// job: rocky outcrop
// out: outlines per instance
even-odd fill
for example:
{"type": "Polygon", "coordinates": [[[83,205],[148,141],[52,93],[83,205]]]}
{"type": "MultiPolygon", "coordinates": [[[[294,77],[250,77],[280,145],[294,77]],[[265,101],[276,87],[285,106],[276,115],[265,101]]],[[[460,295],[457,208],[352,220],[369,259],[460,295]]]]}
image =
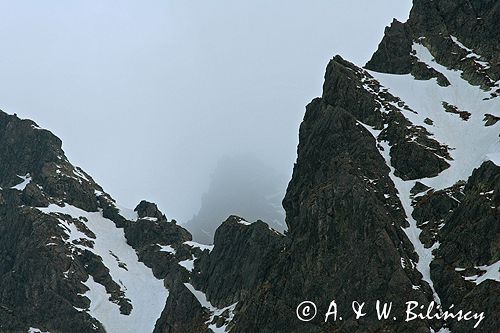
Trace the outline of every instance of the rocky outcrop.
{"type": "MultiPolygon", "coordinates": [[[[498,267],[493,266],[500,260],[500,232],[499,228],[500,212],[500,167],[491,162],[485,162],[482,166],[474,171],[463,189],[463,194],[455,208],[450,210],[447,217],[443,221],[439,236],[440,246],[431,267],[431,272],[437,290],[442,300],[444,307],[454,305],[465,309],[470,308],[480,309],[487,314],[498,313],[500,306],[498,299],[500,292],[500,283],[493,280],[480,280],[488,272],[498,279],[500,272],[498,267]]],[[[486,316],[485,320],[480,327],[485,332],[493,332],[498,326],[498,320],[493,316],[486,316]]],[[[469,332],[473,329],[471,325],[452,323],[451,328],[452,332],[469,332]]]]}
{"type": "Polygon", "coordinates": [[[484,89],[491,90],[493,96],[498,95],[499,89],[497,82],[500,78],[499,71],[499,50],[497,41],[498,35],[496,26],[500,15],[500,7],[497,1],[451,1],[415,0],[408,21],[404,23],[394,20],[390,26],[386,28],[384,37],[375,53],[365,67],[378,72],[401,74],[411,73],[415,78],[425,80],[436,76],[439,85],[450,85],[443,75],[422,63],[414,55],[412,48],[412,43],[422,43],[427,47],[438,62],[449,68],[454,68],[463,72],[462,77],[472,84],[480,86],[484,89]]]}
{"type": "Polygon", "coordinates": [[[391,162],[395,169],[398,176],[404,179],[416,179],[436,175],[450,166],[446,160],[451,158],[447,147],[436,141],[424,127],[415,125],[403,115],[402,111],[414,112],[404,101],[388,92],[369,74],[337,55],[330,62],[327,67],[323,89],[323,99],[328,105],[340,107],[354,116],[357,120],[374,128],[383,130],[381,134],[381,139],[388,141],[391,146],[390,152],[391,162]]]}
{"type": "Polygon", "coordinates": [[[200,273],[193,276],[192,281],[194,286],[204,291],[211,303],[218,308],[223,308],[237,302],[255,289],[262,281],[262,277],[266,276],[273,265],[278,254],[284,247],[284,236],[269,228],[267,224],[261,221],[257,221],[251,224],[236,216],[231,216],[217,229],[214,240],[214,247],[207,257],[202,257],[196,267],[200,273]]]}
{"type": "Polygon", "coordinates": [[[134,210],[138,214],[138,218],[141,219],[146,218],[155,219],[166,220],[166,218],[164,214],[159,210],[156,204],[143,200],[137,206],[134,210]]]}
{"type": "Polygon", "coordinates": [[[54,332],[104,332],[102,325],[86,313],[78,311],[74,307],[84,308],[89,305],[89,301],[77,295],[85,293],[86,287],[80,283],[88,278],[82,261],[75,261],[68,255],[68,251],[62,246],[45,246],[59,237],[63,236],[56,219],[30,208],[19,209],[7,204],[0,207],[0,332],[26,332],[30,326],[48,329],[54,332]],[[63,273],[71,269],[76,273],[66,280],[63,273]]]}
{"type": "Polygon", "coordinates": [[[232,313],[237,302],[246,298],[260,286],[276,261],[277,257],[284,247],[284,236],[272,229],[265,223],[260,220],[250,224],[238,216],[230,216],[216,231],[213,249],[200,254],[195,263],[195,267],[189,280],[185,281],[177,279],[172,289],[161,318],[157,323],[155,332],[209,332],[209,327],[220,327],[224,325],[231,325],[232,313]],[[200,307],[200,302],[184,284],[188,282],[211,304],[209,309],[200,307]],[[187,318],[195,318],[187,322],[187,318]]]}
{"type": "Polygon", "coordinates": [[[432,332],[444,328],[456,332],[471,332],[475,322],[434,319],[408,320],[404,318],[405,302],[412,300],[425,307],[433,301],[440,302],[442,309],[451,308],[484,312],[485,318],[476,332],[493,332],[498,326],[500,284],[498,274],[500,253],[498,228],[500,169],[490,148],[498,138],[496,83],[499,77],[497,35],[498,3],[494,1],[415,0],[408,23],[392,22],[366,71],[336,55],[327,65],[322,96],[309,103],[300,130],[296,164],[283,202],[288,230],[283,235],[259,220],[253,223],[232,215],[216,230],[213,247],[192,242],[192,235],[173,220],[168,220],[155,204],[143,200],[132,212],[123,211],[93,179],[66,159],[59,139],[34,123],[0,112],[0,310],[0,332],[26,332],[30,326],[56,332],[153,331],[157,333],[270,332],[432,332]],[[296,307],[305,300],[316,303],[317,315],[309,320],[299,320],[296,307]],[[392,302],[392,317],[381,321],[375,310],[376,301],[392,302]],[[353,301],[365,302],[365,315],[357,319],[350,307],[353,301]],[[339,319],[324,319],[333,299],[338,306],[339,319]],[[113,316],[98,310],[110,305],[113,316]],[[475,86],[468,85],[451,70],[460,70],[462,78],[475,86]],[[389,77],[373,71],[397,74],[389,77]]]}
{"type": "MultiPolygon", "coordinates": [[[[461,123],[477,122],[478,112],[472,108],[460,108],[453,99],[436,101],[436,109],[416,109],[377,80],[378,76],[336,56],[327,65],[322,96],[308,104],[300,130],[297,162],[283,202],[288,232],[273,246],[262,244],[254,249],[259,256],[241,254],[241,244],[251,244],[252,234],[242,233],[237,219],[231,224],[226,221],[218,230],[214,249],[197,260],[189,282],[196,290],[183,286],[167,302],[165,327],[176,327],[190,312],[182,311],[178,318],[167,314],[177,312],[184,296],[188,304],[199,291],[210,302],[202,306],[213,314],[215,306],[223,308],[238,302],[220,326],[231,332],[424,332],[450,327],[453,332],[469,332],[471,322],[432,320],[377,320],[374,311],[359,319],[354,318],[349,306],[353,300],[362,300],[372,309],[376,300],[393,301],[394,313],[403,313],[404,301],[413,300],[425,306],[433,301],[442,302],[443,307],[459,306],[465,310],[484,311],[490,319],[476,330],[486,332],[494,330],[499,283],[494,278],[486,280],[498,261],[498,231],[486,229],[498,220],[495,189],[490,185],[497,183],[498,167],[488,161],[479,168],[485,157],[477,160],[477,171],[454,178],[457,171],[457,140],[451,146],[444,135],[436,135],[436,128],[443,125],[444,113],[461,123]],[[300,321],[295,312],[298,304],[306,300],[315,301],[319,315],[310,321],[300,321]],[[326,321],[324,316],[332,299],[339,304],[342,320],[326,321]],[[234,275],[234,264],[253,267],[249,273],[234,275]],[[456,183],[450,187],[438,187],[452,179],[456,183]]],[[[374,71],[396,74],[411,74],[417,80],[437,80],[436,91],[457,84],[448,69],[461,70],[463,79],[490,92],[485,101],[496,97],[495,82],[498,78],[498,50],[492,43],[493,19],[498,13],[498,4],[492,1],[436,1],[416,0],[407,24],[395,21],[387,28],[381,44],[366,67],[374,71]],[[471,35],[473,31],[485,31],[483,36],[471,35]],[[427,51],[435,60],[425,59],[427,51]]],[[[479,115],[481,127],[495,126],[495,116],[487,112],[479,115]]],[[[217,322],[212,314],[202,326],[183,326],[203,332],[217,322]]],[[[196,319],[204,311],[192,313],[196,319]]]]}
{"type": "Polygon", "coordinates": [[[175,220],[168,221],[165,216],[158,208],[156,204],[145,201],[141,201],[134,210],[138,215],[138,220],[127,222],[124,227],[125,235],[128,243],[136,250],[140,260],[153,270],[155,277],[163,279],[167,278],[170,280],[175,276],[182,274],[181,269],[177,262],[191,258],[191,249],[183,243],[192,240],[191,234],[185,229],[177,225],[175,220]],[[171,246],[172,252],[166,252],[161,250],[163,246],[171,246]]]}
{"type": "Polygon", "coordinates": [[[373,306],[377,299],[392,300],[399,309],[402,305],[397,295],[408,295],[424,303],[432,299],[432,293],[411,264],[417,260],[410,243],[401,229],[405,222],[399,202],[390,198],[396,198],[394,187],[388,175],[389,171],[370,133],[346,110],[326,104],[323,100],[317,99],[308,106],[300,131],[297,163],[283,203],[287,213],[289,245],[285,250],[264,284],[237,308],[241,311],[235,317],[237,331],[248,332],[258,329],[264,332],[318,332],[327,330],[333,332],[362,332],[368,327],[374,331],[391,329],[416,330],[426,327],[426,323],[379,322],[372,314],[365,316],[362,321],[355,320],[349,310],[342,313],[343,322],[325,322],[322,316],[306,323],[298,320],[295,314],[295,307],[304,300],[313,300],[324,314],[333,298],[340,304],[349,304],[353,301],[361,299],[373,306]],[[413,285],[422,286],[419,290],[414,290],[413,285]]]}
{"type": "MultiPolygon", "coordinates": [[[[137,218],[129,220],[123,216],[112,198],[81,169],[72,165],[65,156],[59,139],[50,132],[40,128],[31,120],[25,120],[0,112],[0,333],[27,332],[31,326],[54,333],[61,332],[98,332],[113,331],[96,318],[94,301],[88,292],[94,287],[89,281],[103,287],[105,297],[117,307],[117,316],[135,316],[142,306],[127,288],[132,286],[119,279],[131,269],[131,274],[137,274],[137,270],[148,274],[134,258],[135,249],[140,260],[153,269],[149,275],[161,280],[171,272],[173,276],[180,271],[178,261],[191,256],[192,248],[182,243],[191,240],[191,235],[173,221],[168,221],[154,204],[143,201],[137,207],[137,218]],[[161,251],[161,245],[180,248],[176,257],[161,251]]],[[[140,276],[141,281],[155,281],[147,276],[140,276]]],[[[154,327],[154,321],[146,326],[154,327]]]]}

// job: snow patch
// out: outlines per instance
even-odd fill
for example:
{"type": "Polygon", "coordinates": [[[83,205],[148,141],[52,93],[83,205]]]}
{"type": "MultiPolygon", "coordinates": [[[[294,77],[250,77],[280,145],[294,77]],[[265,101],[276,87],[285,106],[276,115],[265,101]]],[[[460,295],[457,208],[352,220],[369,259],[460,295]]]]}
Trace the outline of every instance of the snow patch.
{"type": "Polygon", "coordinates": [[[220,309],[212,305],[208,300],[206,296],[203,292],[197,290],[189,283],[183,283],[187,288],[197,299],[201,306],[209,310],[211,314],[210,319],[205,322],[210,325],[207,326],[215,333],[222,333],[226,332],[228,323],[232,321],[234,317],[234,310],[237,304],[237,302],[227,307],[220,309]],[[230,312],[229,313],[229,317],[225,324],[220,327],[217,327],[213,324],[209,324],[214,320],[215,316],[219,316],[226,311],[230,312]]]}
{"type": "Polygon", "coordinates": [[[246,225],[246,226],[251,225],[251,223],[245,220],[242,219],[238,221],[239,224],[246,225]]]}
{"type": "Polygon", "coordinates": [[[466,57],[464,58],[470,58],[484,69],[487,69],[491,67],[489,63],[485,61],[481,61],[482,57],[474,52],[473,50],[467,47],[463,44],[454,36],[450,35],[450,37],[454,43],[464,50],[468,53],[466,57]]]}
{"type": "Polygon", "coordinates": [[[194,268],[194,260],[196,259],[193,254],[192,259],[190,259],[184,260],[179,262],[178,264],[183,267],[191,273],[194,268]]]}
{"type": "Polygon", "coordinates": [[[155,278],[150,268],[140,262],[134,249],[127,244],[123,229],[117,228],[111,220],[104,218],[101,211],[95,212],[87,212],[76,207],[66,204],[62,207],[52,204],[48,207],[38,209],[47,214],[56,215],[69,238],[67,242],[84,239],[94,243],[93,249],[80,244],[72,244],[72,248],[84,248],[100,256],[104,265],[109,269],[109,273],[115,282],[121,286],[126,298],[130,300],[133,308],[129,316],[120,314],[118,305],[111,302],[105,288],[94,281],[92,276],[84,283],[90,289],[85,294],[91,301],[90,308],[86,310],[90,315],[100,321],[108,333],[129,333],[153,331],[155,323],[160,316],[168,296],[168,291],[164,288],[163,281],[155,278]],[[95,234],[95,239],[88,237],[76,227],[74,223],[67,221],[62,214],[68,215],[83,222],[87,228],[95,234]],[[127,269],[122,269],[125,264],[127,269]]]}
{"type": "Polygon", "coordinates": [[[86,176],[82,170],[79,168],[77,167],[73,169],[73,174],[74,174],[78,177],[85,180],[85,181],[90,182],[90,181],[86,176]]]}
{"type": "Polygon", "coordinates": [[[153,217],[145,216],[147,217],[143,217],[139,218],[142,220],[146,220],[156,222],[158,221],[158,218],[157,217],[153,217]]]}
{"type": "Polygon", "coordinates": [[[479,167],[484,160],[489,159],[500,162],[500,142],[498,138],[498,126],[485,127],[482,121],[483,115],[487,113],[499,115],[500,105],[498,99],[488,99],[488,93],[462,79],[461,71],[451,70],[437,63],[427,48],[415,42],[412,47],[419,60],[446,76],[451,85],[447,87],[438,86],[437,79],[425,80],[416,80],[410,75],[399,75],[380,73],[368,71],[375,79],[393,95],[402,99],[414,112],[400,108],[406,118],[415,125],[425,127],[437,141],[450,147],[450,154],[453,160],[449,161],[450,167],[435,177],[405,181],[395,176],[389,153],[391,148],[387,142],[378,140],[381,130],[376,130],[360,122],[377,140],[380,153],[384,158],[390,169],[390,176],[396,187],[410,226],[403,229],[414,246],[415,250],[419,257],[417,268],[423,275],[423,280],[429,284],[434,293],[435,300],[439,303],[439,298],[435,291],[430,275],[430,264],[433,259],[432,251],[439,247],[439,243],[435,243],[431,248],[425,248],[418,238],[421,232],[412,216],[413,209],[410,191],[417,181],[437,190],[443,189],[453,185],[459,180],[466,180],[475,168],[479,167]],[[463,121],[455,115],[444,111],[442,105],[443,100],[461,110],[466,110],[471,113],[469,121],[463,121]],[[430,125],[425,122],[426,118],[432,119],[434,124],[430,125]],[[466,133],[475,133],[470,136],[466,133]]]}
{"type": "Polygon", "coordinates": [[[29,173],[24,176],[18,175],[18,177],[22,178],[22,182],[10,188],[16,190],[23,191],[28,184],[32,181],[32,179],[29,173]]]}
{"type": "Polygon", "coordinates": [[[475,268],[480,270],[483,272],[481,275],[477,275],[466,277],[464,277],[465,280],[474,282],[477,285],[487,280],[491,280],[495,281],[500,282],[500,260],[495,263],[491,265],[476,266],[475,268]]]}
{"type": "Polygon", "coordinates": [[[27,332],[28,333],[51,333],[47,331],[43,331],[37,328],[30,327],[27,332]]]}
{"type": "Polygon", "coordinates": [[[198,248],[203,251],[203,250],[207,250],[210,252],[212,251],[214,246],[212,245],[208,245],[202,244],[192,241],[185,241],[187,242],[182,243],[191,247],[198,248]]]}
{"type": "Polygon", "coordinates": [[[176,254],[176,250],[170,245],[165,245],[155,244],[160,247],[160,251],[162,252],[166,252],[174,255],[176,254]]]}

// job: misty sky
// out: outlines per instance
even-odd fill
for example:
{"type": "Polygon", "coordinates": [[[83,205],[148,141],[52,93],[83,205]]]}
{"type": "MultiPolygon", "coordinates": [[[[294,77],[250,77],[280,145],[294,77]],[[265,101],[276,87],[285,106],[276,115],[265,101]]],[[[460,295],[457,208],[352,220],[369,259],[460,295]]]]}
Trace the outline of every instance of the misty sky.
{"type": "Polygon", "coordinates": [[[168,217],[184,222],[199,211],[201,194],[207,190],[211,173],[221,157],[238,153],[250,154],[264,161],[279,172],[290,175],[295,160],[299,126],[306,104],[313,98],[320,95],[326,63],[336,53],[359,65],[364,65],[376,48],[382,37],[384,28],[395,17],[403,21],[407,19],[411,4],[409,0],[350,1],[318,0],[257,0],[247,1],[225,0],[161,0],[137,1],[123,0],[10,1],[0,0],[0,109],[34,120],[41,126],[49,129],[63,140],[63,147],[70,161],[86,170],[122,205],[133,208],[142,199],[154,200],[168,217]]]}

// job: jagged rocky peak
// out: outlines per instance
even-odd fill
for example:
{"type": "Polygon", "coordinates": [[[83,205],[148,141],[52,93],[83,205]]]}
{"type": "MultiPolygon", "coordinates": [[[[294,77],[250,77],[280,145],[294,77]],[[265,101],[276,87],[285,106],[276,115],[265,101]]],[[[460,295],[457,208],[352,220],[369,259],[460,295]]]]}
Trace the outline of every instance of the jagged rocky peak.
{"type": "Polygon", "coordinates": [[[499,265],[500,150],[498,138],[500,122],[498,90],[498,1],[416,0],[407,23],[393,21],[365,70],[336,55],[327,65],[322,95],[308,105],[300,128],[297,161],[283,202],[288,233],[280,234],[261,221],[250,223],[237,216],[230,216],[215,232],[213,247],[194,243],[189,232],[165,217],[155,204],[143,200],[134,211],[123,210],[86,174],[64,158],[59,138],[29,122],[0,112],[0,331],[25,332],[30,326],[54,332],[230,332],[298,332],[302,333],[333,332],[494,332],[498,329],[499,265]],[[478,329],[473,328],[478,321],[442,320],[439,316],[429,319],[404,321],[405,302],[415,301],[425,308],[432,302],[440,303],[441,310],[484,312],[478,329]],[[366,302],[365,309],[374,309],[376,301],[390,302],[397,320],[379,320],[374,310],[358,320],[349,309],[352,301],[366,302]],[[297,319],[297,305],[306,300],[315,302],[318,315],[307,322],[297,319]],[[324,320],[331,301],[338,303],[343,320],[324,320]]]}
{"type": "Polygon", "coordinates": [[[63,153],[61,140],[47,130],[42,129],[31,120],[22,120],[15,116],[0,111],[0,139],[3,143],[0,148],[0,155],[2,163],[0,165],[0,187],[6,189],[11,188],[20,191],[19,199],[28,206],[46,206],[50,203],[60,203],[65,202],[88,211],[96,211],[98,207],[95,193],[103,191],[101,187],[94,182],[92,178],[81,169],[72,165],[67,159],[63,153]]]}
{"type": "Polygon", "coordinates": [[[175,220],[168,221],[165,215],[160,211],[155,203],[142,200],[133,211],[137,213],[137,218],[133,223],[129,223],[125,229],[125,233],[127,240],[134,248],[139,249],[147,248],[154,244],[164,245],[173,244],[179,244],[192,240],[191,234],[185,229],[177,225],[175,220]]]}
{"type": "Polygon", "coordinates": [[[189,232],[172,222],[168,222],[155,204],[144,202],[138,205],[137,213],[118,207],[113,199],[85,172],[68,161],[61,147],[61,140],[47,130],[39,128],[34,122],[0,112],[0,332],[28,332],[29,327],[52,332],[127,332],[152,331],[165,303],[168,293],[163,279],[167,275],[188,274],[178,262],[192,257],[191,252],[199,252],[195,244],[183,244],[191,239],[189,232]]]}
{"type": "Polygon", "coordinates": [[[193,276],[193,285],[202,289],[212,304],[220,308],[232,305],[240,299],[243,294],[248,293],[258,286],[266,272],[274,264],[272,259],[284,246],[284,236],[275,230],[270,228],[268,224],[260,220],[250,223],[238,216],[231,216],[217,229],[214,239],[214,246],[208,257],[199,262],[200,274],[193,276]]]}
{"type": "Polygon", "coordinates": [[[387,88],[382,86],[371,74],[336,55],[330,62],[327,67],[322,99],[329,105],[336,107],[340,107],[355,117],[360,124],[368,125],[380,132],[381,136],[391,145],[390,156],[397,174],[406,179],[413,179],[436,175],[449,167],[450,154],[447,146],[440,143],[434,138],[429,129],[422,124],[415,124],[405,117],[405,112],[417,113],[404,100],[390,92],[387,88]],[[407,154],[409,150],[413,154],[407,154]]]}
{"type": "Polygon", "coordinates": [[[162,219],[166,220],[166,218],[164,214],[160,211],[155,203],[152,203],[145,200],[142,200],[136,207],[133,211],[137,212],[139,218],[151,218],[162,219]]]}
{"type": "Polygon", "coordinates": [[[155,333],[194,332],[206,332],[231,330],[234,324],[232,321],[239,301],[251,293],[263,283],[266,273],[275,262],[278,255],[283,248],[285,239],[283,235],[270,228],[268,224],[260,220],[250,223],[240,217],[234,215],[227,218],[216,231],[213,247],[197,255],[192,275],[186,279],[183,277],[175,280],[162,315],[156,326],[155,333]]]}
{"type": "Polygon", "coordinates": [[[497,39],[498,1],[446,1],[416,0],[407,23],[393,21],[365,70],[336,55],[327,65],[322,96],[308,104],[300,129],[297,161],[283,202],[288,230],[284,237],[260,232],[257,239],[238,217],[232,217],[217,229],[214,249],[194,262],[194,272],[189,281],[175,282],[156,332],[204,332],[208,329],[235,332],[431,332],[470,332],[477,321],[448,321],[436,319],[406,321],[400,316],[397,320],[381,321],[372,312],[357,321],[348,310],[342,313],[343,321],[325,321],[325,314],[333,298],[340,307],[348,308],[353,300],[363,300],[370,309],[378,299],[393,302],[394,313],[403,314],[406,301],[416,301],[425,308],[432,302],[441,303],[442,311],[454,308],[485,313],[477,331],[491,332],[497,329],[495,300],[500,294],[498,232],[490,228],[498,225],[498,181],[500,158],[498,119],[500,107],[497,95],[499,72],[497,39]],[[295,309],[304,299],[315,302],[319,315],[308,322],[298,320],[295,309]],[[256,262],[258,275],[246,273],[241,268],[256,262]],[[265,259],[254,258],[252,251],[258,251],[265,259]],[[250,290],[246,277],[254,277],[250,290]],[[225,266],[236,262],[237,268],[225,266]]]}
{"type": "Polygon", "coordinates": [[[451,83],[437,70],[419,60],[416,56],[415,44],[421,44],[427,47],[437,62],[447,67],[462,71],[462,77],[469,82],[491,92],[492,96],[496,96],[499,90],[498,81],[500,79],[498,39],[498,21],[500,17],[500,10],[497,0],[477,0],[473,1],[459,0],[436,1],[430,0],[415,0],[408,21],[404,23],[394,20],[390,26],[386,28],[384,37],[370,61],[366,65],[367,69],[385,73],[404,74],[411,73],[417,79],[427,79],[435,77],[440,85],[446,86],[451,83]]]}
{"type": "Polygon", "coordinates": [[[15,115],[9,115],[0,110],[0,132],[3,143],[2,148],[2,157],[6,158],[0,166],[1,174],[1,184],[3,188],[12,185],[12,181],[16,179],[18,172],[27,173],[36,171],[41,173],[44,164],[61,160],[64,154],[61,148],[62,142],[50,132],[39,128],[36,123],[30,120],[21,120],[15,115]]]}

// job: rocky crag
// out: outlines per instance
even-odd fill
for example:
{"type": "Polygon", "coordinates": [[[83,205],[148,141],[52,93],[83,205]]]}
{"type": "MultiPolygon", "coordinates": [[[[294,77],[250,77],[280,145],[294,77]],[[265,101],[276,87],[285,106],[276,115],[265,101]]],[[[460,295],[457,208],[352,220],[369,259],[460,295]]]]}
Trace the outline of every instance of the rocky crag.
{"type": "Polygon", "coordinates": [[[237,333],[272,332],[497,332],[500,309],[500,215],[499,68],[498,25],[500,4],[495,1],[415,0],[408,22],[393,21],[372,58],[363,69],[336,55],[327,66],[322,96],[309,103],[300,129],[297,161],[283,202],[288,230],[283,235],[261,221],[251,223],[232,215],[216,230],[213,247],[193,243],[190,233],[160,212],[154,203],[141,202],[134,211],[121,208],[87,173],[71,164],[63,154],[60,140],[34,123],[0,112],[0,332],[151,332],[160,333],[233,332],[237,333]],[[433,302],[443,310],[452,308],[485,313],[477,328],[472,328],[478,320],[445,320],[438,318],[405,321],[404,312],[407,301],[415,301],[425,307],[433,302]],[[299,319],[295,309],[304,300],[315,302],[318,315],[307,322],[299,319]],[[379,321],[374,310],[376,301],[393,302],[392,317],[379,321]],[[365,302],[365,315],[357,319],[350,307],[353,301],[365,302]],[[338,304],[339,318],[324,320],[332,299],[338,304]]]}
{"type": "MultiPolygon", "coordinates": [[[[275,234],[269,242],[269,259],[262,263],[239,252],[253,241],[241,237],[245,226],[240,226],[224,239],[216,238],[213,250],[194,265],[201,272],[170,295],[165,310],[166,318],[155,332],[190,332],[194,326],[178,326],[191,316],[180,310],[179,305],[198,300],[206,312],[198,310],[196,331],[239,332],[471,332],[476,321],[432,319],[404,321],[405,302],[412,300],[424,305],[434,302],[445,310],[451,308],[484,312],[485,318],[475,330],[482,332],[492,332],[498,329],[499,298],[500,294],[499,207],[498,186],[500,178],[499,137],[499,54],[498,39],[499,3],[494,1],[445,1],[415,0],[409,19],[405,24],[395,20],[387,29],[378,49],[363,69],[336,55],[327,66],[322,96],[308,104],[300,130],[297,162],[284,201],[288,231],[285,237],[275,234]],[[394,312],[402,316],[379,321],[374,310],[358,320],[349,309],[353,300],[363,300],[368,308],[374,308],[377,300],[393,302],[394,312]],[[306,322],[297,319],[296,308],[304,300],[314,301],[319,312],[315,319],[306,322]],[[244,286],[251,285],[245,270],[248,264],[257,264],[264,273],[250,291],[244,286]],[[325,322],[325,314],[334,298],[344,319],[325,322]],[[216,258],[219,265],[232,264],[222,271],[210,265],[216,258]]],[[[219,230],[229,230],[227,221],[219,230]]]]}
{"type": "Polygon", "coordinates": [[[61,141],[50,132],[40,128],[33,122],[0,112],[0,222],[0,332],[27,332],[30,328],[53,332],[125,332],[152,331],[168,296],[168,278],[190,274],[180,263],[201,252],[191,240],[191,235],[174,221],[169,221],[154,204],[143,201],[133,211],[118,208],[113,199],[85,172],[68,161],[61,148],[61,141]]]}

